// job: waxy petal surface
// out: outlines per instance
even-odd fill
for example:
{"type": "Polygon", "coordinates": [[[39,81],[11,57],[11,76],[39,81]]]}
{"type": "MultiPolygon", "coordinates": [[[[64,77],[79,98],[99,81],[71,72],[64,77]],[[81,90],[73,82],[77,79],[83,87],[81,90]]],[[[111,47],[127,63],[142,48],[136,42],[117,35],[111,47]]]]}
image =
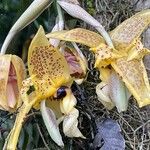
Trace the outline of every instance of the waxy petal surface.
{"type": "Polygon", "coordinates": [[[20,97],[19,90],[20,90],[22,86],[22,82],[25,78],[26,74],[25,71],[25,67],[23,62],[22,59],[17,56],[13,55],[1,55],[0,58],[0,86],[1,84],[0,93],[0,105],[4,110],[11,111],[15,110],[16,108],[20,107],[22,101],[20,97]]]}
{"type": "Polygon", "coordinates": [[[62,54],[55,48],[51,45],[50,46],[49,42],[46,37],[44,31],[42,27],[41,26],[38,32],[32,41],[32,42],[29,48],[28,60],[29,72],[30,76],[36,75],[34,76],[36,76],[33,81],[34,83],[35,88],[37,91],[37,93],[40,93],[39,97],[42,98],[46,98],[52,95],[58,87],[65,84],[70,81],[70,74],[68,66],[66,61],[62,54]]]}
{"type": "Polygon", "coordinates": [[[84,29],[80,28],[75,28],[77,29],[73,29],[69,31],[64,30],[64,31],[53,32],[46,35],[47,38],[54,38],[62,40],[75,42],[83,44],[90,47],[95,47],[99,46],[100,43],[104,43],[104,39],[98,34],[94,32],[84,29]]]}
{"type": "Polygon", "coordinates": [[[130,92],[132,93],[137,100],[138,103],[140,107],[150,104],[150,88],[148,79],[147,75],[143,62],[138,60],[127,61],[127,58],[125,57],[123,58],[121,58],[111,64],[112,66],[115,70],[122,78],[122,79],[125,83],[130,92]]]}
{"type": "Polygon", "coordinates": [[[8,104],[7,102],[6,91],[8,79],[9,69],[11,61],[11,55],[1,55],[0,58],[0,86],[1,84],[0,89],[0,106],[5,110],[9,110],[8,104]]]}
{"type": "Polygon", "coordinates": [[[129,48],[130,46],[131,48],[132,43],[135,39],[139,38],[139,37],[142,33],[148,26],[150,23],[150,9],[146,9],[148,10],[145,10],[136,14],[130,18],[126,20],[114,29],[110,34],[113,41],[116,49],[120,51],[124,51],[124,50],[129,48]]]}

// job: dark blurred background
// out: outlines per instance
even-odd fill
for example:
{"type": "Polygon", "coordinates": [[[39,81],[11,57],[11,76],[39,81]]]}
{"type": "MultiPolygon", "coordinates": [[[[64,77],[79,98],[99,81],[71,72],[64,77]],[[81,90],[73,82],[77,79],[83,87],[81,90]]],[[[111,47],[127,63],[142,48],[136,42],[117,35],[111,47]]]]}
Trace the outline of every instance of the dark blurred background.
{"type": "MultiPolygon", "coordinates": [[[[24,42],[28,39],[30,38],[30,36],[36,32],[38,27],[40,24],[44,27],[46,31],[50,31],[52,28],[54,24],[56,15],[55,6],[56,5],[52,5],[51,7],[44,11],[40,17],[28,26],[18,34],[15,37],[12,41],[7,51],[7,53],[11,53],[21,55],[22,50],[24,42]]],[[[0,0],[0,46],[1,48],[2,44],[10,29],[15,22],[21,15],[30,4],[33,0],[0,0]]]]}

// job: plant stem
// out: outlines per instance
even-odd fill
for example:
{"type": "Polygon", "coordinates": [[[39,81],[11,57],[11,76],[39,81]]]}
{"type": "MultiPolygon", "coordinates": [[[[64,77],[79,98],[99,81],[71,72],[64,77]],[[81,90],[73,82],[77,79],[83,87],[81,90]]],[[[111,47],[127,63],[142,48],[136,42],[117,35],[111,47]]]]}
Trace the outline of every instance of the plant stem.
{"type": "MultiPolygon", "coordinates": [[[[6,149],[9,150],[16,150],[16,148],[18,140],[23,124],[25,120],[26,116],[32,107],[34,103],[32,102],[27,105],[23,104],[20,108],[19,111],[19,115],[18,113],[13,127],[8,138],[8,142],[6,146],[6,149]]],[[[34,100],[35,102],[35,99],[34,100]]]]}
{"type": "Polygon", "coordinates": [[[57,2],[56,5],[57,9],[59,20],[59,21],[63,21],[64,23],[64,20],[61,8],[57,2]]]}

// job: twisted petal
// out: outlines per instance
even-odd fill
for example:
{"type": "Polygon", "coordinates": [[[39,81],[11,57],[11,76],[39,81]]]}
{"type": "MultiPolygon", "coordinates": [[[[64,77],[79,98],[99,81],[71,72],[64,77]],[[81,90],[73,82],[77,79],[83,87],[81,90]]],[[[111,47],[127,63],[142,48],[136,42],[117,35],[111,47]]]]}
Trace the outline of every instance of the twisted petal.
{"type": "Polygon", "coordinates": [[[109,87],[107,83],[103,82],[99,83],[96,87],[96,93],[98,97],[98,100],[109,110],[113,109],[115,105],[111,99],[110,100],[109,93],[109,87]]]}
{"type": "Polygon", "coordinates": [[[78,125],[78,121],[77,119],[79,115],[79,111],[75,108],[74,107],[64,119],[63,124],[63,131],[66,136],[71,137],[78,137],[85,138],[80,131],[77,126],[78,125]]]}
{"type": "Polygon", "coordinates": [[[146,71],[143,63],[142,60],[136,60],[136,59],[129,61],[127,61],[127,57],[125,57],[117,60],[116,62],[112,62],[112,66],[115,70],[119,74],[129,90],[133,95],[136,99],[140,107],[150,104],[150,88],[148,79],[146,71]]]}
{"type": "Polygon", "coordinates": [[[67,31],[64,30],[64,31],[53,32],[46,35],[47,38],[54,38],[67,41],[75,42],[83,44],[90,47],[95,47],[99,46],[100,43],[104,43],[104,41],[102,37],[98,34],[94,32],[84,29],[80,28],[75,28],[77,29],[74,29],[67,31]]]}
{"type": "Polygon", "coordinates": [[[49,97],[49,96],[53,95],[57,88],[65,84],[70,81],[70,75],[69,68],[65,59],[61,53],[55,48],[51,45],[50,46],[49,42],[45,36],[44,30],[41,26],[40,28],[33,40],[29,48],[28,61],[29,72],[30,76],[35,75],[36,77],[37,78],[33,78],[33,80],[35,88],[40,99],[49,97]]]}

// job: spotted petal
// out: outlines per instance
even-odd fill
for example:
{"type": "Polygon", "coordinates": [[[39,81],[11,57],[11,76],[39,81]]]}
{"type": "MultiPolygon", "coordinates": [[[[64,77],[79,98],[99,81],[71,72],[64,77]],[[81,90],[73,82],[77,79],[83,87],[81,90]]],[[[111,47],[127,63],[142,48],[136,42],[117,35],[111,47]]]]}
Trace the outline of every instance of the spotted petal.
{"type": "Polygon", "coordinates": [[[140,40],[139,39],[134,47],[133,45],[133,49],[132,47],[128,52],[128,59],[127,60],[129,61],[133,59],[139,59],[140,60],[141,59],[146,55],[150,54],[150,50],[146,48],[144,48],[144,47],[140,40]]]}
{"type": "Polygon", "coordinates": [[[78,28],[74,29],[73,29],[69,31],[65,31],[65,30],[63,31],[53,32],[46,35],[47,38],[54,38],[67,41],[75,42],[83,44],[90,47],[97,47],[100,43],[104,43],[104,41],[102,37],[98,34],[94,32],[84,29],[78,28]]]}
{"type": "Polygon", "coordinates": [[[125,83],[131,94],[132,93],[133,95],[136,99],[140,107],[150,104],[150,88],[148,79],[147,75],[143,62],[135,59],[136,60],[127,61],[127,58],[126,57],[122,58],[121,58],[111,64],[112,66],[115,70],[122,78],[122,79],[125,83]]]}
{"type": "Polygon", "coordinates": [[[32,41],[32,42],[29,48],[28,60],[29,72],[30,76],[36,75],[35,76],[37,77],[33,78],[33,82],[38,95],[40,99],[46,98],[52,95],[56,90],[56,89],[62,85],[63,85],[70,81],[70,74],[68,66],[66,61],[62,54],[55,48],[51,45],[50,46],[49,42],[45,36],[44,30],[41,26],[38,32],[32,41]]]}
{"type": "Polygon", "coordinates": [[[60,86],[67,84],[70,80],[70,74],[69,69],[67,63],[65,59],[57,49],[50,45],[49,46],[49,42],[45,36],[44,30],[41,26],[39,30],[32,41],[30,46],[29,49],[28,59],[28,63],[30,78],[27,79],[23,82],[24,86],[21,91],[21,95],[25,98],[24,103],[20,108],[18,113],[16,119],[13,129],[11,131],[7,145],[7,149],[16,149],[16,147],[19,136],[24,120],[26,117],[26,115],[35,104],[40,102],[42,99],[47,98],[53,95],[60,86]],[[32,84],[33,86],[34,84],[35,92],[32,92],[28,97],[27,92],[32,84]]]}
{"type": "Polygon", "coordinates": [[[120,52],[122,50],[123,52],[126,48],[127,50],[132,44],[133,40],[139,38],[139,37],[143,31],[147,28],[150,23],[150,9],[146,9],[148,10],[145,10],[136,14],[130,18],[126,20],[117,27],[111,32],[111,37],[114,43],[116,50],[117,48],[120,52]]]}
{"type": "Polygon", "coordinates": [[[91,51],[92,49],[95,53],[96,60],[95,65],[95,67],[99,68],[104,67],[105,67],[111,64],[111,62],[116,60],[116,59],[124,56],[125,55],[124,53],[120,54],[119,54],[117,50],[111,48],[104,44],[100,44],[99,46],[95,48],[91,48],[91,51]]]}

